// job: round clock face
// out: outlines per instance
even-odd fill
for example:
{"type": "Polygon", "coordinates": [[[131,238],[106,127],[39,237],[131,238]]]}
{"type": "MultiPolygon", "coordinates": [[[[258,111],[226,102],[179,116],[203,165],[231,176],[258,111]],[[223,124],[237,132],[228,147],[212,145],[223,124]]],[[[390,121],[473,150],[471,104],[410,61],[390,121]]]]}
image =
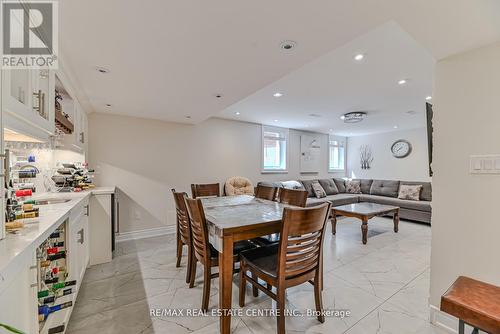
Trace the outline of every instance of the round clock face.
{"type": "Polygon", "coordinates": [[[404,140],[399,140],[395,142],[394,142],[392,146],[391,145],[391,150],[394,157],[398,158],[402,158],[406,157],[411,153],[411,149],[412,149],[411,145],[408,141],[404,140]]]}

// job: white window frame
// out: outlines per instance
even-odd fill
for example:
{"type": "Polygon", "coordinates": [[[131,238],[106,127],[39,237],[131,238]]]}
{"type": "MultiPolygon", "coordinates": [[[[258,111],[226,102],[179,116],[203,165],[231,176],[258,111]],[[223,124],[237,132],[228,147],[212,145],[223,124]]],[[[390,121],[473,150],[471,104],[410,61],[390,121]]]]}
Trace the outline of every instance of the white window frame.
{"type": "Polygon", "coordinates": [[[342,137],[333,135],[329,135],[328,138],[328,151],[327,168],[329,173],[345,172],[346,170],[347,156],[347,141],[345,137],[342,137]],[[344,151],[344,159],[343,161],[344,163],[342,168],[331,168],[330,163],[330,158],[331,147],[343,147],[344,151]],[[334,141],[338,143],[337,145],[332,144],[334,141]]]}
{"type": "Polygon", "coordinates": [[[284,173],[288,173],[289,159],[290,146],[289,145],[289,129],[285,128],[270,126],[262,125],[261,140],[261,174],[284,173]],[[281,134],[284,138],[285,144],[285,169],[269,168],[265,169],[264,162],[264,132],[277,132],[281,134]]]}

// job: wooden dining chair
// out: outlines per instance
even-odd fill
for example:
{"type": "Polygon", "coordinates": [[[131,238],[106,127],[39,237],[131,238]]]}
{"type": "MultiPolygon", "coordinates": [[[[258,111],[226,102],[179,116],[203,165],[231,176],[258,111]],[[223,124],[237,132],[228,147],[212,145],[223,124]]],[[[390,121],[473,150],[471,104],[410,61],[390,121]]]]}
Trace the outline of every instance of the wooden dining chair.
{"type": "Polygon", "coordinates": [[[255,192],[255,197],[258,198],[273,201],[276,199],[277,191],[278,193],[278,188],[276,187],[262,186],[264,185],[257,185],[255,192]]]}
{"type": "Polygon", "coordinates": [[[211,184],[191,184],[192,197],[194,198],[203,197],[220,197],[220,184],[218,183],[215,183],[211,184]]]}
{"type": "Polygon", "coordinates": [[[322,250],[326,224],[331,203],[325,203],[318,206],[307,208],[285,208],[283,212],[281,239],[279,244],[262,247],[252,250],[241,252],[239,306],[244,308],[247,281],[277,301],[277,334],[285,334],[285,289],[311,281],[314,285],[315,308],[319,312],[317,318],[320,322],[324,322],[322,299],[322,250]],[[258,282],[259,278],[266,283],[266,287],[258,282]],[[271,288],[275,286],[275,293],[271,288]]]}
{"type": "Polygon", "coordinates": [[[181,257],[182,259],[183,246],[186,245],[187,247],[187,256],[188,260],[187,267],[186,279],[186,283],[190,283],[190,271],[193,254],[192,253],[191,231],[189,218],[185,200],[187,198],[187,194],[184,192],[178,192],[177,193],[175,189],[171,189],[173,194],[176,208],[177,232],[177,258],[176,267],[180,267],[181,257]]]}
{"type": "MultiPolygon", "coordinates": [[[[208,232],[204,210],[200,199],[193,199],[185,198],[188,214],[190,221],[193,250],[194,257],[191,262],[190,273],[190,289],[194,286],[196,274],[197,260],[204,266],[204,277],[202,303],[202,310],[207,312],[209,302],[211,279],[218,277],[218,273],[212,273],[211,268],[218,266],[219,260],[219,252],[209,243],[208,232]]],[[[256,246],[248,241],[239,241],[234,244],[233,257],[233,262],[239,262],[239,252],[246,250],[254,249],[256,246]]]]}
{"type": "Polygon", "coordinates": [[[281,188],[279,192],[279,201],[280,203],[292,205],[302,207],[306,207],[306,203],[308,195],[308,193],[306,190],[296,189],[291,189],[281,188]]]}
{"type": "MultiPolygon", "coordinates": [[[[302,207],[305,207],[308,194],[307,191],[299,189],[295,189],[277,188],[278,194],[279,202],[286,204],[302,207]]],[[[273,244],[279,242],[280,235],[278,232],[273,234],[259,237],[252,239],[252,242],[260,246],[265,246],[273,244]]],[[[255,295],[259,294],[254,292],[254,296],[255,295]]]]}

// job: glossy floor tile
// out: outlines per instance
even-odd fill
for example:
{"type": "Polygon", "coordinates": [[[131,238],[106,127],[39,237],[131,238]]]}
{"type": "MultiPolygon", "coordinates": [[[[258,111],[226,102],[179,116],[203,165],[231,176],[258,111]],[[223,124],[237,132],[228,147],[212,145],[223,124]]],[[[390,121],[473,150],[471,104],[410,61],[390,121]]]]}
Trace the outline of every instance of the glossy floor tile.
{"type": "MultiPolygon", "coordinates": [[[[313,286],[306,284],[287,290],[287,308],[292,315],[286,319],[287,333],[445,333],[429,323],[428,293],[429,285],[430,226],[403,221],[397,234],[392,231],[392,219],[376,218],[370,221],[369,228],[374,231],[367,244],[362,246],[360,224],[356,219],[344,218],[339,219],[336,236],[332,236],[329,224],[324,246],[324,283],[323,300],[324,308],[333,312],[322,325],[307,311],[314,309],[313,286]]],[[[200,315],[198,309],[201,305],[202,287],[202,270],[199,266],[195,287],[190,290],[185,282],[186,260],[184,256],[181,268],[175,268],[175,235],[119,243],[111,263],[92,267],[87,270],[68,328],[69,334],[92,333],[201,333],[218,333],[218,317],[210,312],[218,307],[218,279],[212,280],[209,314],[200,315]],[[197,316],[186,314],[193,309],[197,316]]],[[[237,313],[232,319],[232,333],[245,334],[276,333],[276,319],[272,314],[276,304],[262,293],[256,298],[250,295],[252,290],[248,287],[245,308],[238,307],[238,278],[236,274],[233,280],[233,307],[237,313]]]]}

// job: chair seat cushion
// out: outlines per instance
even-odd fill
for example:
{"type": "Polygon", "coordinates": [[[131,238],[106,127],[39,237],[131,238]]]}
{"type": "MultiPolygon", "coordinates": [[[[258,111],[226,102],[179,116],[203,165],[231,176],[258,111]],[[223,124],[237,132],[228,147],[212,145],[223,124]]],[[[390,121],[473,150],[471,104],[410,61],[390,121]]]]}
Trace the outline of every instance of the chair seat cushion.
{"type": "MultiPolygon", "coordinates": [[[[243,251],[254,249],[257,247],[255,244],[247,240],[242,240],[244,241],[239,241],[234,244],[233,249],[233,255],[237,255],[241,253],[243,251]]],[[[219,252],[210,244],[210,250],[212,259],[213,258],[215,258],[219,256],[219,252]]]]}
{"type": "Polygon", "coordinates": [[[265,246],[278,243],[280,239],[280,235],[279,233],[275,233],[273,234],[255,238],[251,240],[251,242],[259,246],[265,246]]]}
{"type": "Polygon", "coordinates": [[[266,246],[255,248],[255,249],[244,251],[240,253],[241,260],[244,260],[247,266],[254,268],[260,271],[269,276],[273,277],[277,277],[277,270],[278,250],[279,244],[274,244],[266,246]]]}

